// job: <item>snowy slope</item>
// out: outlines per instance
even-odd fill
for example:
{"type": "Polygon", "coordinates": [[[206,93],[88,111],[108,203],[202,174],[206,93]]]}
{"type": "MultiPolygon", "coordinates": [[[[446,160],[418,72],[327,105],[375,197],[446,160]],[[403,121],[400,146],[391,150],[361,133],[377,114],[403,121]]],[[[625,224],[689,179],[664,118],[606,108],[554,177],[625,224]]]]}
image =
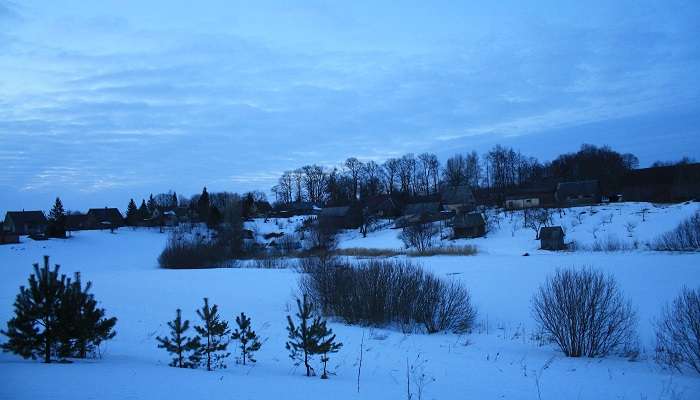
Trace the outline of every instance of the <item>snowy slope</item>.
{"type": "MultiPolygon", "coordinates": [[[[700,286],[700,254],[671,254],[642,251],[619,253],[576,252],[554,253],[537,251],[533,232],[520,228],[514,234],[505,216],[501,229],[487,238],[460,242],[476,243],[483,251],[471,257],[434,257],[417,259],[425,267],[442,276],[459,279],[469,287],[479,311],[479,327],[473,335],[405,335],[396,331],[349,326],[337,322],[330,324],[345,345],[329,362],[337,375],[327,381],[303,376],[302,370],[293,366],[285,350],[285,318],[292,308],[298,274],[291,270],[223,269],[196,270],[158,270],[156,260],[167,236],[156,231],[123,229],[114,234],[106,232],[78,232],[73,239],[36,242],[25,239],[21,245],[0,246],[0,264],[4,272],[0,285],[0,326],[4,327],[12,312],[11,306],[19,285],[25,283],[33,262],[40,262],[42,254],[51,254],[52,263],[60,263],[65,274],[80,270],[109,314],[118,317],[117,337],[105,345],[102,359],[53,366],[24,360],[10,354],[0,354],[0,399],[158,399],[234,398],[247,399],[308,399],[310,395],[341,399],[406,398],[406,362],[413,366],[412,387],[424,376],[424,399],[500,398],[523,399],[541,399],[695,399],[700,391],[700,375],[663,370],[651,360],[653,340],[652,320],[663,303],[670,300],[683,285],[700,286]],[[540,346],[532,339],[533,325],[529,312],[529,299],[539,283],[558,266],[592,266],[613,273],[638,312],[642,356],[635,363],[621,358],[594,359],[566,359],[552,346],[540,346]],[[178,306],[191,321],[204,295],[216,303],[229,321],[242,310],[252,317],[255,329],[266,339],[255,366],[243,368],[231,360],[226,371],[178,370],[167,366],[168,355],[156,347],[155,336],[167,332],[166,324],[178,306]],[[364,334],[364,353],[359,395],[357,391],[357,361],[364,334]],[[529,258],[520,255],[525,251],[531,251],[529,258]]],[[[655,208],[635,230],[636,238],[642,242],[671,227],[697,208],[694,204],[655,208]]],[[[625,204],[585,216],[582,223],[566,231],[577,240],[592,240],[589,230],[605,212],[617,213],[605,232],[627,234],[621,221],[642,217],[636,214],[645,205],[625,204]]],[[[345,242],[357,242],[352,247],[390,247],[398,231],[384,230],[362,238],[345,233],[345,242]]],[[[292,229],[295,222],[279,227],[273,223],[257,225],[258,233],[292,229]]],[[[565,223],[575,217],[567,212],[565,223]]]]}

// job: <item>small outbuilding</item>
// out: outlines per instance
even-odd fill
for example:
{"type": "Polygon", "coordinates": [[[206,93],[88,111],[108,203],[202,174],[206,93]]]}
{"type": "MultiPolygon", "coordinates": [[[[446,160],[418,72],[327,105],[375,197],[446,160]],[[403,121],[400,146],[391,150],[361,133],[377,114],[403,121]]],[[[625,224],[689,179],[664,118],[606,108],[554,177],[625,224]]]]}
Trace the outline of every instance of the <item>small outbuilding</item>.
{"type": "Polygon", "coordinates": [[[456,186],[444,186],[441,191],[441,196],[443,207],[446,211],[454,213],[464,213],[473,211],[476,206],[476,201],[470,185],[460,185],[456,186]]]}
{"type": "Polygon", "coordinates": [[[486,228],[485,221],[481,213],[471,213],[469,214],[458,214],[453,219],[452,225],[454,238],[473,238],[485,236],[486,228]]]}
{"type": "Polygon", "coordinates": [[[0,245],[5,244],[15,244],[20,243],[19,237],[20,236],[16,234],[11,232],[7,232],[1,229],[0,230],[0,245]]]}
{"type": "Polygon", "coordinates": [[[565,234],[561,226],[554,226],[552,227],[543,227],[540,229],[539,236],[541,243],[541,249],[544,250],[553,250],[551,251],[565,250],[566,246],[564,242],[564,238],[565,234]]]}

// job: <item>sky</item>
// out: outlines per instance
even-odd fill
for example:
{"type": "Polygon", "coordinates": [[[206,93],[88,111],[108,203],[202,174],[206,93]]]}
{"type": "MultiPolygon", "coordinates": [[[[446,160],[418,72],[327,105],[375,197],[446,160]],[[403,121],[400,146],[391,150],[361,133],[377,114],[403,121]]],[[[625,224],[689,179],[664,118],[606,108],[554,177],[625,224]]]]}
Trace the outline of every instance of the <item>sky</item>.
{"type": "Polygon", "coordinates": [[[508,145],[546,161],[585,144],[610,145],[617,150],[637,154],[643,167],[657,160],[700,159],[700,7],[699,1],[445,1],[220,1],[70,1],[0,0],[0,212],[15,209],[48,209],[57,195],[71,211],[108,205],[125,209],[128,199],[171,190],[190,196],[205,186],[214,191],[269,190],[282,171],[313,163],[333,167],[349,156],[378,161],[405,153],[431,151],[443,159],[457,152],[484,151],[496,144],[508,145]]]}

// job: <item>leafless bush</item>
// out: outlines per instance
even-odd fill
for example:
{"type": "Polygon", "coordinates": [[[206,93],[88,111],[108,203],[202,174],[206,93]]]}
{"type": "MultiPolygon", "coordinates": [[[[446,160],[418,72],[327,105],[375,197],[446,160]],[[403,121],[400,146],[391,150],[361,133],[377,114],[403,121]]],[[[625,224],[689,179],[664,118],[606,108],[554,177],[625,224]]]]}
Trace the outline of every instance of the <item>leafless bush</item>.
{"type": "Polygon", "coordinates": [[[421,223],[417,224],[414,224],[404,227],[399,235],[407,249],[412,247],[421,252],[425,251],[427,248],[432,247],[434,239],[439,233],[439,228],[432,223],[421,223]]]}
{"type": "Polygon", "coordinates": [[[230,256],[227,248],[218,242],[200,239],[192,240],[171,236],[168,240],[165,248],[157,259],[161,268],[172,269],[198,269],[218,267],[226,265],[230,262],[230,256]]]}
{"type": "Polygon", "coordinates": [[[309,234],[307,237],[308,246],[311,250],[326,251],[332,251],[337,245],[335,238],[338,230],[332,223],[317,219],[310,227],[309,234]]]}
{"type": "Polygon", "coordinates": [[[621,350],[634,341],[636,321],[636,316],[629,302],[625,300],[622,293],[613,277],[587,268],[580,270],[569,269],[559,270],[542,285],[534,296],[532,302],[532,313],[540,329],[550,337],[568,357],[578,357],[582,356],[593,357],[605,356],[612,351],[621,350]]]}
{"type": "Polygon", "coordinates": [[[626,251],[630,251],[636,248],[634,245],[619,239],[615,236],[610,235],[604,239],[599,239],[594,242],[587,250],[598,252],[607,252],[626,251]]]}
{"type": "Polygon", "coordinates": [[[695,290],[683,288],[682,292],[676,297],[672,303],[664,308],[660,319],[657,323],[657,343],[656,347],[657,361],[671,366],[680,370],[682,365],[688,365],[700,374],[700,289],[695,290]]]}
{"type": "Polygon", "coordinates": [[[419,325],[428,333],[443,331],[464,332],[469,330],[473,324],[476,312],[472,305],[468,290],[457,282],[442,280],[411,263],[392,260],[376,260],[354,265],[347,261],[329,258],[324,260],[310,259],[302,261],[300,267],[305,274],[300,281],[301,290],[313,299],[326,315],[336,316],[351,324],[365,324],[377,326],[398,325],[405,331],[414,331],[419,325]]]}
{"type": "Polygon", "coordinates": [[[654,241],[652,248],[661,251],[696,251],[700,250],[700,212],[696,212],[693,216],[682,222],[673,230],[664,234],[654,241]]]}

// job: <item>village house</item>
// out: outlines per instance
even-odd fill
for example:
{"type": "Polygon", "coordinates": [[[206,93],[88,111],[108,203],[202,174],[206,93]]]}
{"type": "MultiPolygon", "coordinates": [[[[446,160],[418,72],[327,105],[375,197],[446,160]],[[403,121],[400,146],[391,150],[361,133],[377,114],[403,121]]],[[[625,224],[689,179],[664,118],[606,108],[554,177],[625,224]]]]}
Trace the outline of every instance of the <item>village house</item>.
{"type": "Polygon", "coordinates": [[[124,219],[120,211],[116,208],[111,208],[105,207],[103,208],[91,208],[87,213],[87,226],[91,229],[115,229],[124,225],[124,219]]]}
{"type": "Polygon", "coordinates": [[[395,201],[391,197],[390,195],[376,195],[368,198],[365,203],[365,211],[368,216],[373,216],[377,218],[394,218],[400,216],[400,210],[395,201]]]}
{"type": "Polygon", "coordinates": [[[43,212],[41,211],[9,211],[6,214],[3,224],[3,230],[18,235],[42,235],[46,233],[48,222],[43,212]]]}
{"type": "Polygon", "coordinates": [[[75,213],[71,214],[66,215],[65,223],[66,231],[77,231],[87,229],[89,229],[88,218],[86,214],[75,213]]]}
{"type": "Polygon", "coordinates": [[[433,222],[441,220],[443,216],[441,210],[440,204],[437,202],[425,202],[423,203],[415,203],[406,205],[403,212],[403,215],[395,221],[394,226],[396,228],[403,228],[407,226],[424,223],[433,222]]]}
{"type": "Polygon", "coordinates": [[[360,207],[356,205],[351,206],[327,207],[321,210],[318,216],[319,224],[337,229],[355,229],[360,227],[362,223],[362,211],[360,207]]]}
{"type": "Polygon", "coordinates": [[[540,229],[539,236],[541,244],[540,248],[543,250],[551,250],[555,251],[562,250],[566,249],[564,238],[565,234],[561,226],[555,226],[551,227],[543,227],[540,229]]]}
{"type": "Polygon", "coordinates": [[[484,236],[486,232],[486,223],[481,213],[471,213],[467,214],[458,214],[452,219],[453,238],[475,238],[484,236]]]}
{"type": "Polygon", "coordinates": [[[569,207],[597,204],[601,202],[602,198],[599,182],[596,180],[587,180],[589,181],[567,182],[559,183],[556,188],[555,197],[556,201],[560,206],[569,207]]]}
{"type": "Polygon", "coordinates": [[[445,186],[441,192],[441,198],[444,210],[453,213],[461,213],[470,212],[474,210],[476,206],[476,201],[470,185],[460,185],[458,186],[445,186]]]}
{"type": "Polygon", "coordinates": [[[519,188],[511,190],[505,195],[505,199],[502,206],[507,210],[519,210],[528,208],[549,207],[554,205],[554,188],[553,186],[549,188],[545,187],[519,188]]]}

